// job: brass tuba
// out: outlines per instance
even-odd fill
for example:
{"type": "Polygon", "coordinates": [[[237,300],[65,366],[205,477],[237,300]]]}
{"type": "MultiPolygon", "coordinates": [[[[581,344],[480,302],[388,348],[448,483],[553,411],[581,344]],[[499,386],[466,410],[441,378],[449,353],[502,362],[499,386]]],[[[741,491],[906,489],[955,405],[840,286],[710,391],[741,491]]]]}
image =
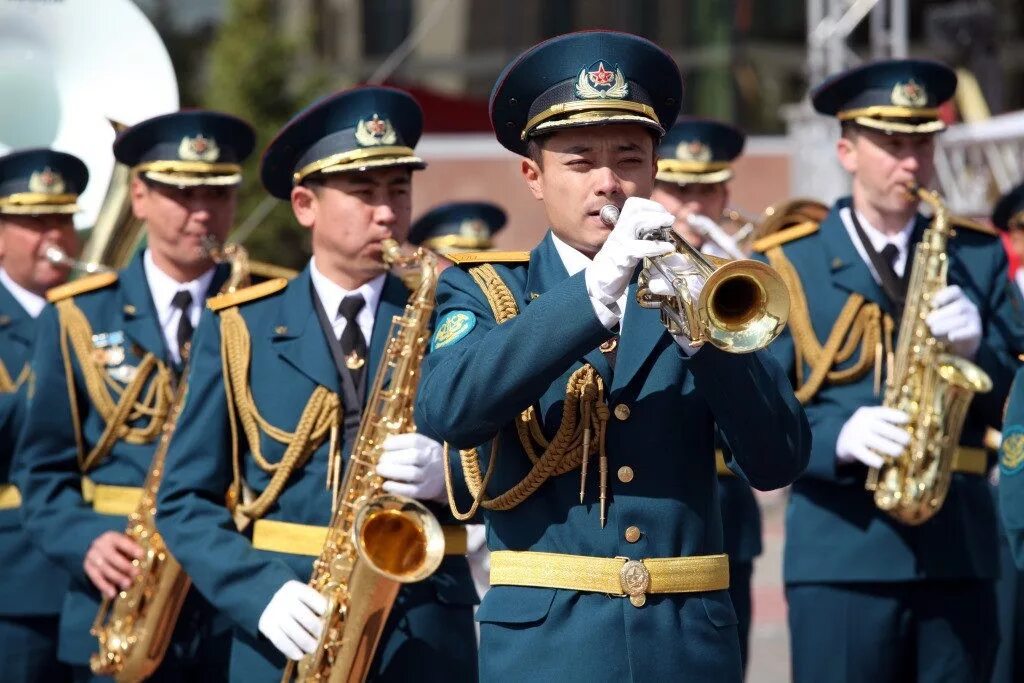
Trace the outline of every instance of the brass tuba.
{"type": "Polygon", "coordinates": [[[423,580],[437,570],[444,555],[444,536],[438,520],[418,501],[382,492],[382,479],[374,472],[386,436],[413,431],[413,411],[421,365],[429,339],[437,276],[435,255],[421,247],[410,257],[403,256],[396,241],[384,240],[384,258],[390,265],[417,264],[421,268],[421,282],[410,298],[403,314],[393,319],[385,354],[376,374],[335,504],[335,510],[321,555],[315,560],[309,585],[325,596],[328,604],[316,650],[297,664],[290,660],[282,680],[349,682],[363,681],[372,662],[383,629],[401,584],[423,580]]]}
{"type": "MultiPolygon", "coordinates": [[[[780,277],[770,266],[750,259],[730,260],[703,255],[691,246],[670,227],[649,230],[637,238],[671,242],[688,263],[688,270],[681,272],[673,269],[660,257],[645,259],[636,295],[638,303],[643,307],[660,309],[662,321],[672,335],[685,335],[695,347],[707,342],[727,352],[746,353],[764,348],[782,332],[788,319],[790,302],[788,290],[780,277]],[[652,294],[648,287],[650,269],[656,269],[673,283],[675,293],[672,297],[652,294]],[[685,280],[689,277],[698,278],[702,283],[700,295],[695,301],[685,280]]],[[[605,224],[612,225],[618,220],[619,208],[609,203],[602,208],[600,215],[605,224]]]]}
{"type": "MultiPolygon", "coordinates": [[[[125,533],[143,549],[143,558],[132,561],[138,572],[130,587],[121,591],[112,599],[103,599],[90,632],[98,639],[98,651],[90,657],[90,668],[94,674],[113,677],[118,683],[132,683],[146,679],[158,668],[164,657],[191,583],[189,578],[167,548],[155,524],[157,494],[162,479],[167,451],[188,390],[184,372],[176,390],[171,417],[164,425],[137,507],[129,516],[125,533]]],[[[244,248],[234,243],[222,248],[214,242],[204,242],[204,246],[213,261],[230,263],[230,273],[220,293],[232,292],[249,284],[248,257],[244,248]]]]}
{"type": "Polygon", "coordinates": [[[986,393],[992,389],[992,380],[978,365],[950,353],[948,345],[934,338],[926,322],[934,295],[947,285],[947,245],[952,229],[947,208],[937,193],[915,186],[908,191],[933,207],[935,213],[932,223],[915,249],[904,311],[900,324],[891,378],[886,387],[883,405],[903,411],[911,417],[906,428],[912,440],[900,457],[886,457],[882,468],[869,468],[865,486],[873,492],[876,506],[904,524],[917,525],[929,520],[943,506],[951,481],[953,460],[970,403],[975,393],[986,393]]]}

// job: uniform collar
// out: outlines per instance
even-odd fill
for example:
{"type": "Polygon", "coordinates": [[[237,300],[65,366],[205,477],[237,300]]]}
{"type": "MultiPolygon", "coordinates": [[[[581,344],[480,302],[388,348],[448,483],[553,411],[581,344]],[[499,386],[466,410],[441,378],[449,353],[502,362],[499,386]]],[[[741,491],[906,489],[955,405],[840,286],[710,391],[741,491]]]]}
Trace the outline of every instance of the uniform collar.
{"type": "Polygon", "coordinates": [[[552,231],[551,234],[551,240],[569,276],[572,276],[584,270],[592,263],[591,259],[579,251],[562,240],[552,231]]]}
{"type": "Polygon", "coordinates": [[[862,259],[866,264],[875,280],[880,283],[880,279],[865,248],[856,232],[851,214],[855,212],[858,220],[874,251],[880,254],[886,246],[891,244],[897,246],[898,254],[894,267],[897,274],[902,275],[906,267],[912,235],[917,223],[917,214],[911,217],[906,224],[898,233],[891,235],[884,233],[871,224],[864,215],[853,207],[851,202],[850,206],[843,207],[840,211],[840,218],[850,237],[851,241],[862,259]]]}
{"type": "Polygon", "coordinates": [[[216,269],[212,267],[197,278],[188,282],[181,283],[168,275],[155,264],[150,250],[147,249],[143,256],[143,266],[150,292],[161,328],[165,328],[176,312],[172,305],[173,298],[179,291],[188,290],[192,297],[191,310],[201,308],[212,283],[216,269]]]}
{"type": "Polygon", "coordinates": [[[23,309],[33,318],[37,318],[45,306],[46,302],[45,298],[26,289],[14,281],[1,266],[0,268],[0,282],[23,309]]]}
{"type": "Polygon", "coordinates": [[[325,310],[332,323],[336,323],[339,316],[339,307],[342,300],[352,294],[361,294],[365,302],[364,310],[370,313],[371,320],[375,317],[375,313],[383,291],[386,273],[383,273],[353,290],[347,290],[331,280],[318,269],[313,256],[310,261],[309,271],[313,287],[325,310]]]}

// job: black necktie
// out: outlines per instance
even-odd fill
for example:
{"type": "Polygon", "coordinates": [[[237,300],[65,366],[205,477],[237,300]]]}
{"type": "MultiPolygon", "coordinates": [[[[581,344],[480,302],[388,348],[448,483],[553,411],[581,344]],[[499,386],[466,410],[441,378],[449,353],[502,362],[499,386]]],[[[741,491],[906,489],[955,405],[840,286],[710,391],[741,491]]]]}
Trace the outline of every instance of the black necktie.
{"type": "Polygon", "coordinates": [[[367,350],[366,340],[355,318],[365,305],[362,295],[354,294],[345,297],[339,305],[338,314],[342,316],[346,322],[345,326],[339,338],[340,345],[344,356],[345,365],[350,372],[356,386],[360,387],[364,375],[367,350]]]}
{"type": "Polygon", "coordinates": [[[172,299],[172,307],[181,311],[176,336],[180,358],[183,364],[188,359],[189,346],[194,329],[191,320],[189,313],[189,309],[192,302],[192,294],[187,290],[181,290],[176,293],[172,299]]]}
{"type": "Polygon", "coordinates": [[[884,261],[889,267],[890,274],[894,278],[899,279],[900,277],[896,272],[895,266],[899,256],[899,249],[895,244],[889,243],[882,249],[880,253],[884,261]]]}

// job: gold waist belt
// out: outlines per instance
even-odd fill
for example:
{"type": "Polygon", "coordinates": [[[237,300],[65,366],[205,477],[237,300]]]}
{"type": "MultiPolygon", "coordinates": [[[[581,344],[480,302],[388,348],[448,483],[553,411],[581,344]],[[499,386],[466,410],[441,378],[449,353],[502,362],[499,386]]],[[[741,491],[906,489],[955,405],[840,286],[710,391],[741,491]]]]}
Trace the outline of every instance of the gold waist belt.
{"type": "Polygon", "coordinates": [[[550,588],[600,593],[617,596],[629,596],[633,605],[639,607],[645,603],[647,594],[689,593],[722,590],[729,588],[729,570],[727,554],[631,560],[624,557],[609,558],[526,551],[493,551],[491,555],[490,584],[550,588]]]}
{"type": "Polygon", "coordinates": [[[94,483],[89,477],[83,477],[81,483],[83,498],[87,503],[91,503],[94,510],[100,514],[115,516],[127,516],[137,509],[144,490],[140,487],[120,486],[94,483]]]}
{"type": "MultiPolygon", "coordinates": [[[[317,557],[322,553],[329,527],[299,524],[275,520],[259,519],[254,522],[252,544],[255,549],[317,557]]],[[[467,540],[465,526],[442,526],[445,543],[445,555],[465,555],[467,551],[467,540]]]]}
{"type": "Polygon", "coordinates": [[[0,510],[19,508],[22,502],[20,493],[16,486],[12,484],[0,484],[0,510]]]}

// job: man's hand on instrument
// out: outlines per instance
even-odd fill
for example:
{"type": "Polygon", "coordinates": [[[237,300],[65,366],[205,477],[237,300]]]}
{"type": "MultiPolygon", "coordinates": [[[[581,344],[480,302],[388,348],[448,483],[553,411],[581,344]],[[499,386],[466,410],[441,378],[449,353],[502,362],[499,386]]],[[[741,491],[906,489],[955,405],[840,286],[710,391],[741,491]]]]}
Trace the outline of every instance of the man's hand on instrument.
{"type": "Polygon", "coordinates": [[[937,292],[932,302],[933,309],[927,316],[926,321],[931,332],[936,338],[949,343],[956,354],[964,358],[972,359],[980,346],[982,335],[981,317],[977,307],[965,294],[958,285],[950,285],[937,292]]]}
{"type": "Polygon", "coordinates": [[[615,226],[605,243],[586,270],[585,277],[588,291],[596,313],[603,324],[609,329],[618,323],[622,315],[617,302],[626,291],[636,266],[643,258],[663,255],[674,251],[673,245],[668,242],[637,239],[637,232],[648,229],[672,226],[675,219],[662,205],[647,199],[632,197],[626,200],[615,226]]]}
{"type": "Polygon", "coordinates": [[[132,564],[133,559],[142,559],[143,551],[131,538],[120,532],[108,531],[96,538],[90,546],[85,556],[83,565],[86,575],[105,598],[113,598],[120,590],[129,588],[139,570],[132,564]]]}
{"type": "Polygon", "coordinates": [[[868,406],[857,409],[841,429],[836,446],[836,459],[841,465],[859,461],[869,467],[879,467],[885,463],[882,454],[892,457],[899,456],[912,439],[903,426],[909,422],[909,416],[903,411],[882,406],[868,406]]]}
{"type": "Polygon", "coordinates": [[[298,581],[292,580],[285,583],[274,595],[263,612],[258,623],[258,630],[283,654],[289,659],[297,661],[315,651],[322,628],[322,617],[328,606],[326,598],[309,586],[298,581]]]}
{"type": "Polygon", "coordinates": [[[377,474],[384,478],[383,488],[387,492],[420,500],[440,502],[446,501],[444,478],[443,447],[437,442],[419,433],[407,433],[388,436],[383,443],[383,451],[376,469],[377,474]]]}
{"type": "MultiPolygon", "coordinates": [[[[660,263],[682,280],[694,303],[698,300],[704,284],[704,279],[692,265],[688,259],[679,253],[671,253],[659,259],[660,263]]],[[[677,294],[673,279],[663,273],[661,269],[655,267],[648,270],[648,287],[651,293],[660,296],[676,296],[677,294]]],[[[692,346],[687,335],[673,335],[673,338],[688,357],[694,355],[702,346],[692,346]]]]}

